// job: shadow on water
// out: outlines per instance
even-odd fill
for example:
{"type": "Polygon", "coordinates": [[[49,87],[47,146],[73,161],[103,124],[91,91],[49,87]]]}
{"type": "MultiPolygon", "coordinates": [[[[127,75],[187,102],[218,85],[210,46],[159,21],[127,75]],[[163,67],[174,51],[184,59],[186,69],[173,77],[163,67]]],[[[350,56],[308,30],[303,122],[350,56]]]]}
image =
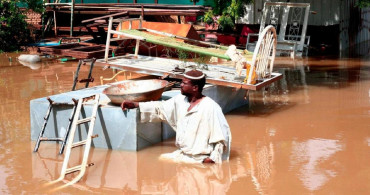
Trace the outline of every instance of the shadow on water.
{"type": "MultiPolygon", "coordinates": [[[[263,98],[254,99],[250,98],[250,99],[249,105],[247,105],[240,107],[236,109],[231,112],[232,115],[238,115],[248,117],[267,117],[271,115],[276,114],[285,110],[287,110],[295,106],[295,103],[287,102],[285,102],[281,100],[265,100],[268,99],[274,99],[270,97],[265,98],[269,95],[267,95],[263,98]]],[[[251,98],[254,94],[250,94],[251,98]]]]}

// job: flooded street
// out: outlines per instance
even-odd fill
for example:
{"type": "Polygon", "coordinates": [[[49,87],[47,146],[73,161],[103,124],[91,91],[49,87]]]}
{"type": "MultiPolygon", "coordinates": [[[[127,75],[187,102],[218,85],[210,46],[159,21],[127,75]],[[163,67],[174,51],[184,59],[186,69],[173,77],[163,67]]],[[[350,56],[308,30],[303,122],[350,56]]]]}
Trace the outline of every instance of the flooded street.
{"type": "MultiPolygon", "coordinates": [[[[305,58],[293,61],[288,58],[277,59],[274,70],[283,74],[284,78],[267,89],[250,93],[250,104],[226,114],[232,133],[232,143],[230,161],[220,165],[185,165],[159,161],[160,154],[175,150],[174,139],[143,149],[138,152],[120,151],[92,148],[89,161],[96,165],[89,167],[81,182],[69,187],[58,189],[59,185],[47,185],[48,182],[59,178],[63,157],[59,155],[59,144],[42,142],[38,153],[33,152],[35,142],[30,140],[30,115],[29,102],[33,99],[70,91],[72,87],[77,61],[64,63],[44,59],[42,64],[34,66],[25,66],[18,63],[16,58],[19,54],[0,54],[0,194],[45,194],[49,193],[66,194],[224,194],[369,194],[370,188],[370,59],[305,58]]],[[[99,76],[112,76],[112,70],[103,71],[101,67],[95,67],[93,73],[95,80],[92,86],[100,84],[99,76]]],[[[87,77],[89,66],[83,66],[79,78],[87,77]]],[[[79,156],[72,156],[77,161],[79,156]]],[[[81,147],[80,156],[84,153],[81,147]]],[[[70,174],[66,179],[72,179],[70,174]]],[[[80,83],[77,88],[84,86],[80,83]]]]}

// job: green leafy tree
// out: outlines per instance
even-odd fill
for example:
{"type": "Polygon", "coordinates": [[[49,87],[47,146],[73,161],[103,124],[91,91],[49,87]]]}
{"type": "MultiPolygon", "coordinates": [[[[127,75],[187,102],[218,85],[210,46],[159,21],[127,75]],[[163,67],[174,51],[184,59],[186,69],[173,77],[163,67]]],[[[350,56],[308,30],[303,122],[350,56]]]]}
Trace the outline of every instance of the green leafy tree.
{"type": "Polygon", "coordinates": [[[27,43],[30,39],[30,32],[28,28],[27,24],[25,20],[26,17],[23,12],[18,5],[26,5],[27,9],[32,9],[37,12],[41,12],[43,8],[42,5],[42,1],[36,0],[0,0],[0,51],[10,51],[19,50],[21,46],[27,43]]]}
{"type": "Polygon", "coordinates": [[[358,2],[356,2],[356,6],[360,8],[365,8],[370,7],[370,0],[358,0],[358,2]]]}
{"type": "Polygon", "coordinates": [[[240,17],[242,17],[245,13],[245,11],[244,6],[253,2],[253,0],[213,0],[214,2],[214,6],[213,4],[212,9],[205,13],[204,20],[204,21],[208,23],[208,24],[216,22],[219,24],[219,29],[222,31],[231,31],[234,29],[236,20],[240,17]],[[214,21],[214,16],[216,16],[217,15],[221,17],[217,20],[219,21],[214,21]]]}

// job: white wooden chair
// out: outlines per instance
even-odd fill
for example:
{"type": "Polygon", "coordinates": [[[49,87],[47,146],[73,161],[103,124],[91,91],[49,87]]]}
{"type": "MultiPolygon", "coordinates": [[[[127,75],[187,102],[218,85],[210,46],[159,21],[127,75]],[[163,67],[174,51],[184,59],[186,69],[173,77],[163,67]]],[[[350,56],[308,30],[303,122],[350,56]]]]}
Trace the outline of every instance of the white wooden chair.
{"type": "Polygon", "coordinates": [[[259,34],[248,34],[246,46],[246,49],[252,51],[256,43],[250,41],[250,37],[259,36],[263,29],[268,25],[272,25],[275,27],[278,34],[277,40],[278,42],[277,49],[280,54],[286,53],[290,53],[290,55],[293,59],[296,55],[297,56],[307,55],[308,51],[308,47],[310,43],[310,37],[306,35],[307,24],[310,11],[310,3],[298,3],[276,2],[265,2],[262,14],[260,27],[259,34]]]}
{"type": "Polygon", "coordinates": [[[267,26],[267,28],[266,26],[260,35],[255,48],[254,51],[252,61],[250,64],[250,70],[246,78],[244,82],[248,84],[252,84],[252,76],[254,71],[255,71],[257,76],[256,80],[261,80],[266,78],[270,78],[272,73],[275,57],[277,44],[277,40],[276,29],[271,25],[267,26]]]}

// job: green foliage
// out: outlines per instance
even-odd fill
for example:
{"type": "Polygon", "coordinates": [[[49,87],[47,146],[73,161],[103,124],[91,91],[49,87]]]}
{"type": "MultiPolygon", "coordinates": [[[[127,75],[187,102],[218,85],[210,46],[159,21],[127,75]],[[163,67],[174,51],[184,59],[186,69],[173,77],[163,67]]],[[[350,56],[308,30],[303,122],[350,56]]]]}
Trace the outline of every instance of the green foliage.
{"type": "Polygon", "coordinates": [[[216,15],[220,15],[220,17],[218,21],[220,31],[231,31],[233,30],[235,25],[235,21],[240,17],[242,17],[245,13],[244,5],[246,5],[253,2],[253,0],[212,0],[214,1],[214,5],[212,14],[216,15]]]}
{"type": "Polygon", "coordinates": [[[180,64],[179,68],[185,68],[186,65],[189,57],[189,55],[187,51],[180,49],[176,49],[176,54],[177,52],[178,59],[182,61],[182,64],[180,64]]]}
{"type": "Polygon", "coordinates": [[[232,31],[235,25],[233,18],[229,15],[221,15],[221,16],[218,20],[219,28],[221,31],[228,32],[232,31]]]}
{"type": "Polygon", "coordinates": [[[355,6],[361,8],[365,8],[370,7],[370,0],[359,0],[357,1],[355,6]]]}
{"type": "Polygon", "coordinates": [[[179,59],[185,62],[186,62],[188,58],[189,56],[187,51],[186,53],[186,51],[181,49],[177,49],[176,51],[179,59]]]}
{"type": "Polygon", "coordinates": [[[37,11],[42,11],[42,4],[37,0],[0,0],[0,50],[5,51],[10,51],[19,50],[20,46],[24,45],[29,41],[30,37],[30,32],[28,28],[27,29],[27,24],[25,20],[26,16],[23,13],[18,6],[18,3],[27,3],[28,7],[33,9],[37,11]]]}
{"type": "Polygon", "coordinates": [[[213,20],[214,16],[213,12],[214,11],[210,10],[206,12],[204,16],[204,22],[208,24],[209,24],[209,25],[214,23],[214,18],[213,20]]]}
{"type": "Polygon", "coordinates": [[[13,51],[19,49],[21,45],[27,41],[30,34],[27,28],[27,24],[24,19],[25,17],[20,10],[16,5],[15,1],[1,1],[0,4],[0,50],[7,51],[13,51]]]}

